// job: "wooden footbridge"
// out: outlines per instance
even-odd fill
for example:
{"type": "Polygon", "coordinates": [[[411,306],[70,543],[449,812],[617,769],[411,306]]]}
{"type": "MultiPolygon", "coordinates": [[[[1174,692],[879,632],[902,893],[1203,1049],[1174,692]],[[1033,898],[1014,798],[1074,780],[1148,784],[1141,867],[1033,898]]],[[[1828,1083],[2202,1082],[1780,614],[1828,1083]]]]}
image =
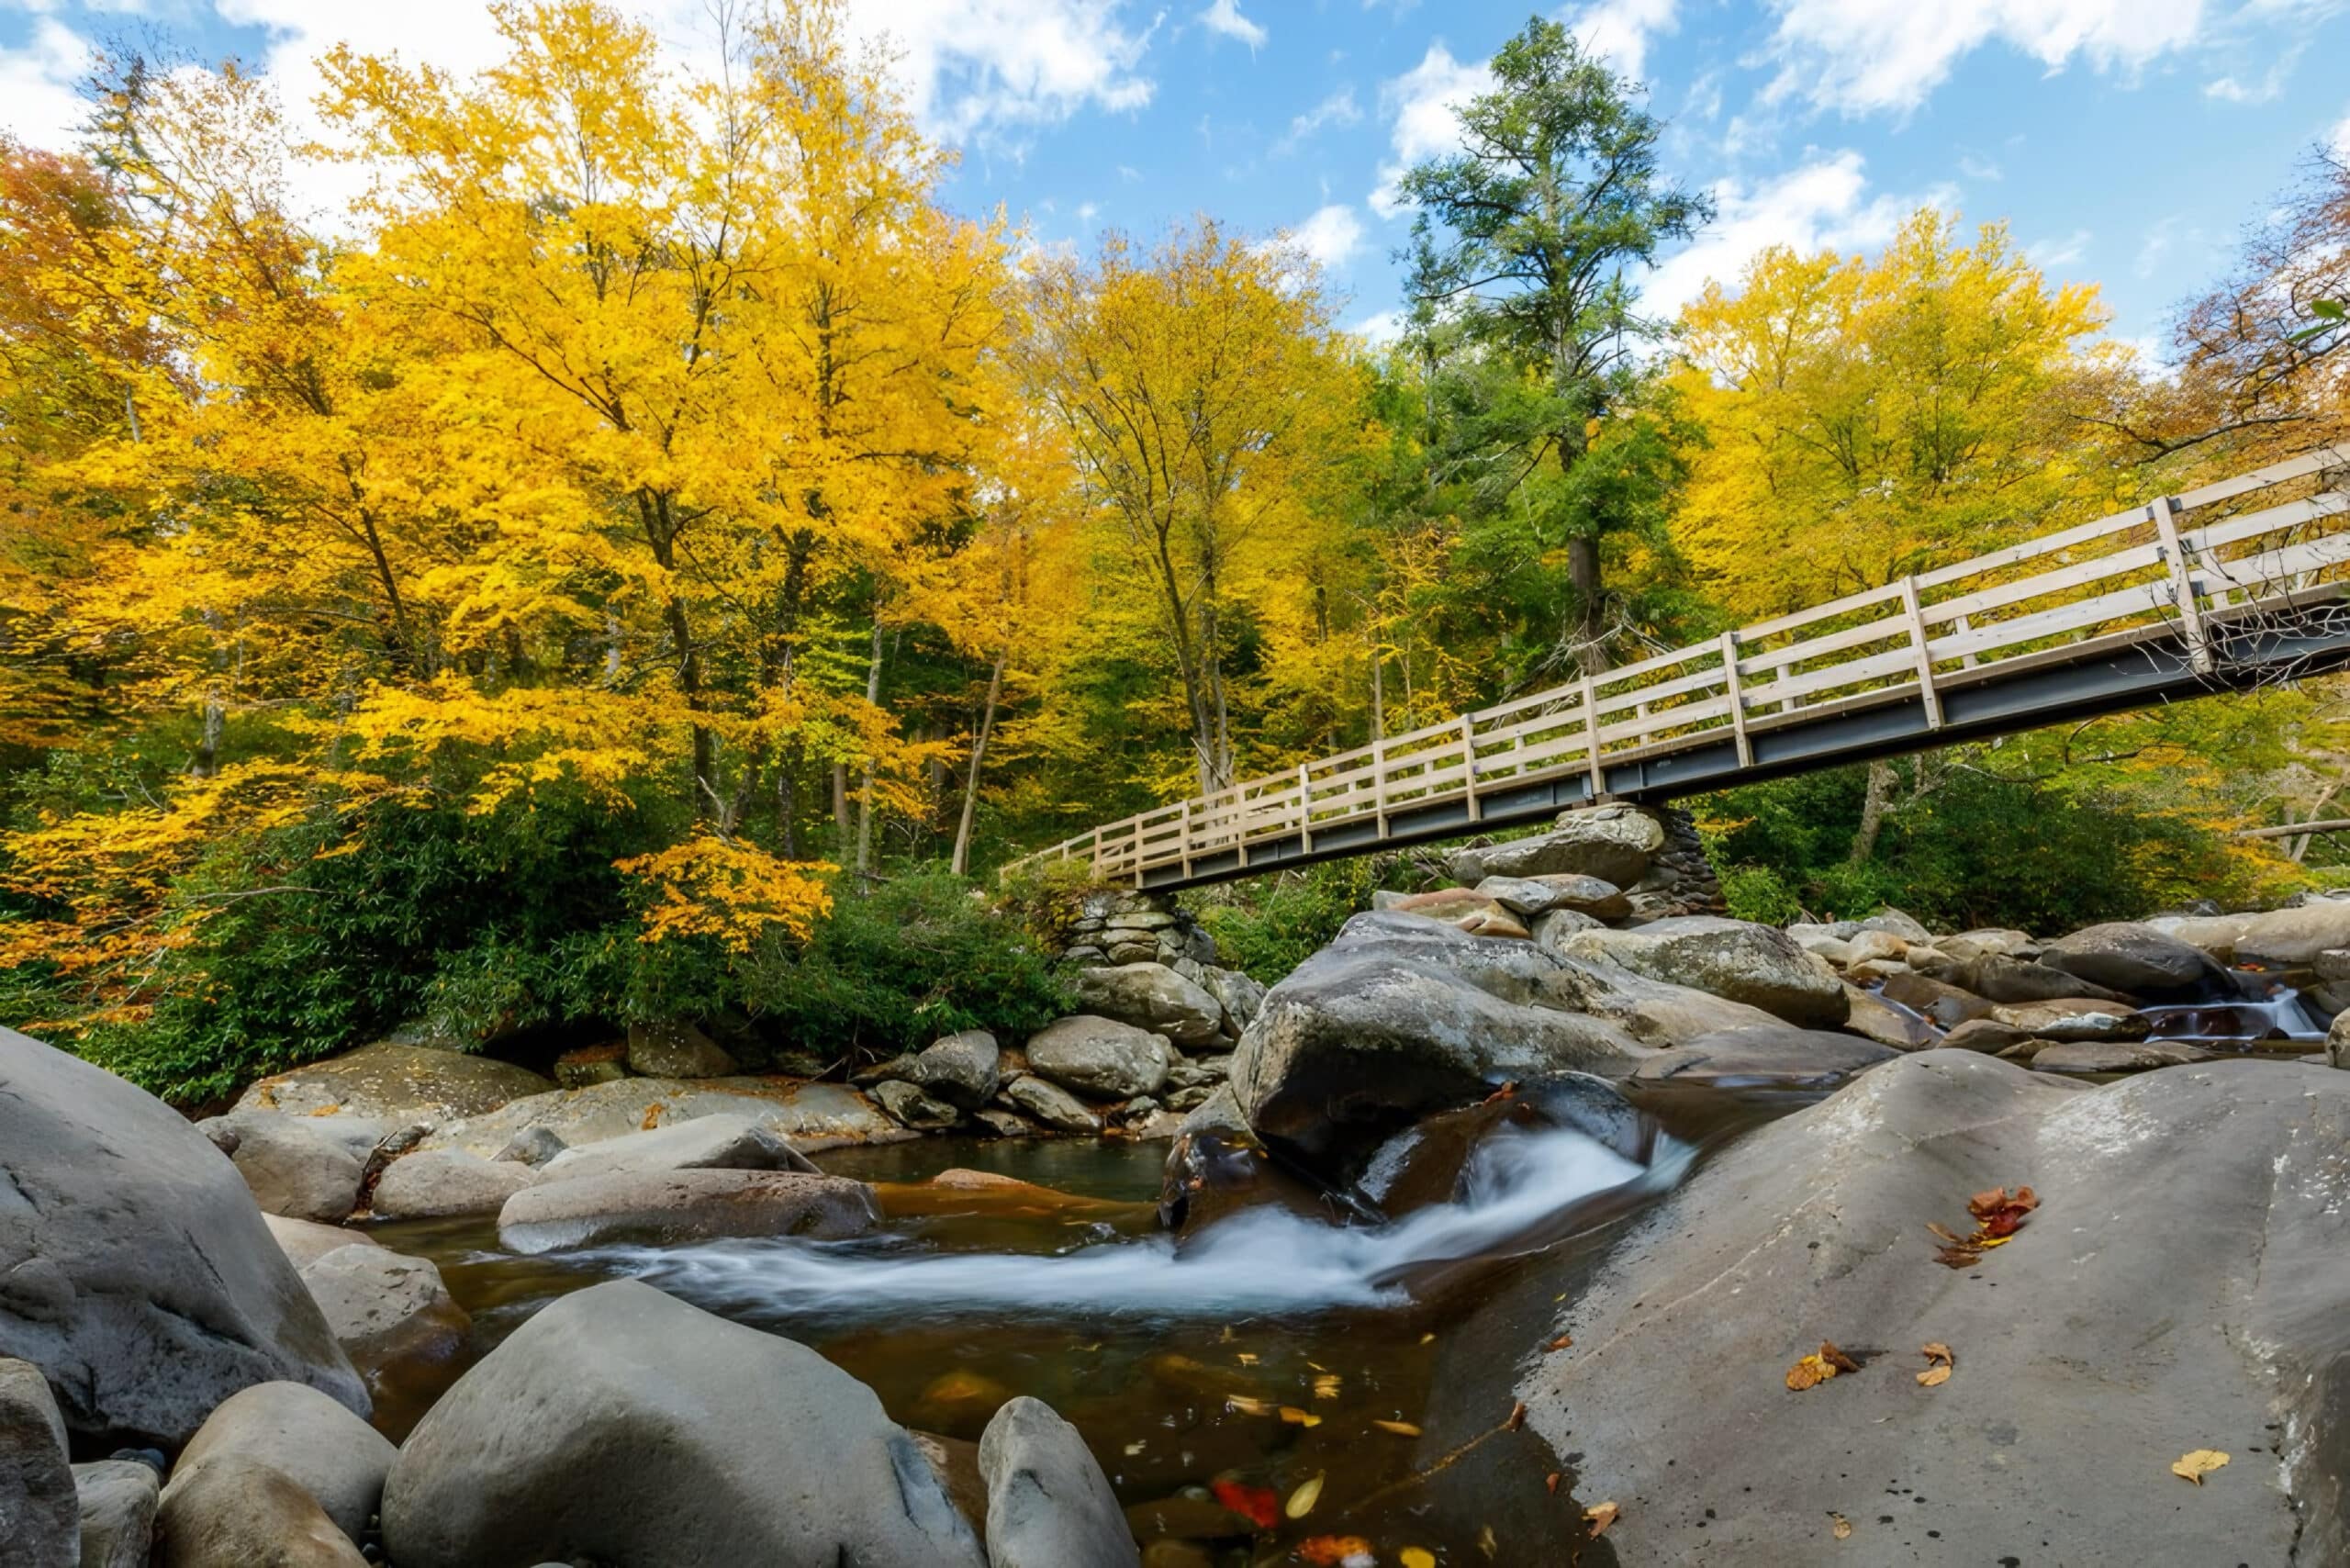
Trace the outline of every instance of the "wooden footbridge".
{"type": "Polygon", "coordinates": [[[2333,447],[1737,631],[1709,641],[1100,826],[1027,858],[1086,860],[1101,879],[1170,890],[1548,819],[1563,809],[1612,800],[1654,801],[2316,674],[2350,665],[2350,447],[2333,447]]]}

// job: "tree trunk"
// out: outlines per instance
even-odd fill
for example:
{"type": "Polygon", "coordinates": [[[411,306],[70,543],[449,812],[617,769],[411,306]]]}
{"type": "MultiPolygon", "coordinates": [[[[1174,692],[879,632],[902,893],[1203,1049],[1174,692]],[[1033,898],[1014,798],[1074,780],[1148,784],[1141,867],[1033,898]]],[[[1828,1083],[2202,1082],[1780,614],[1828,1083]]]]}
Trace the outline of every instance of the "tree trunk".
{"type": "Polygon", "coordinates": [[[1848,857],[1849,863],[1855,865],[1865,863],[1874,855],[1897,780],[1892,765],[1888,761],[1878,760],[1869,763],[1862,815],[1848,857]]]}
{"type": "Polygon", "coordinates": [[[1372,708],[1371,729],[1371,739],[1375,743],[1384,740],[1383,658],[1383,653],[1374,638],[1371,662],[1372,708]]]}
{"type": "Polygon", "coordinates": [[[1000,651],[992,666],[981,722],[975,734],[968,768],[958,827],[952,852],[951,869],[956,876],[967,875],[982,765],[991,735],[1008,652],[1000,651]]]}
{"type": "MultiPolygon", "coordinates": [[[[875,761],[868,756],[862,770],[856,828],[856,870],[861,881],[870,874],[873,821],[873,791],[876,771],[875,761]]],[[[883,628],[877,615],[873,630],[866,696],[868,705],[878,707],[883,656],[883,628]]]]}
{"type": "Polygon", "coordinates": [[[1604,607],[1601,560],[1598,540],[1578,534],[1568,540],[1568,560],[1570,577],[1578,599],[1578,619],[1572,633],[1577,662],[1584,675],[1595,676],[1605,673],[1610,667],[1603,644],[1604,607]]]}

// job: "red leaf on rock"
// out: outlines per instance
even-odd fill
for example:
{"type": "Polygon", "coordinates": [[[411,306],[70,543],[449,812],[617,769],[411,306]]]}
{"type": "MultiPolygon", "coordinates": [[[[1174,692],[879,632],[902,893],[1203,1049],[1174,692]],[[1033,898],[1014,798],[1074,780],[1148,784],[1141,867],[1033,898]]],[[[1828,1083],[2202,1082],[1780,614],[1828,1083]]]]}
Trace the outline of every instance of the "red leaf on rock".
{"type": "Polygon", "coordinates": [[[1279,1521],[1281,1512],[1279,1496],[1272,1488],[1249,1486],[1232,1481],[1219,1480],[1211,1483],[1211,1492],[1217,1502],[1233,1512],[1248,1518],[1262,1529],[1270,1529],[1279,1521]]]}

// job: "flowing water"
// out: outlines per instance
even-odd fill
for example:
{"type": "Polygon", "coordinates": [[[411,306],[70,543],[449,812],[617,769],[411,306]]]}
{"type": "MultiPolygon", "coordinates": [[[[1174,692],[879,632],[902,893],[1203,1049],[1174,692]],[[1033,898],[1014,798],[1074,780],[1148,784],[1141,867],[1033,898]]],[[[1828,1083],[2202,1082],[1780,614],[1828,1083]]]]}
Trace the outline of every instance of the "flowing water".
{"type": "MultiPolygon", "coordinates": [[[[1643,1164],[1569,1128],[1502,1128],[1476,1144],[1448,1201],[1371,1223],[1267,1204],[1233,1214],[1179,1241],[1158,1228],[1156,1208],[1165,1145],[935,1139],[824,1155],[828,1170],[876,1183],[886,1218],[872,1236],[831,1244],[783,1238],[509,1254],[486,1222],[393,1225],[378,1232],[389,1246],[431,1257],[474,1319],[476,1357],[554,1296],[611,1277],[637,1277],[723,1316],[801,1340],[874,1388],[895,1419],[951,1439],[974,1439],[1002,1398],[1024,1393],[1048,1401],[1084,1434],[1144,1539],[1181,1537],[1192,1543],[1168,1562],[1217,1564],[1292,1561],[1292,1547],[1330,1530],[1376,1537],[1379,1562],[1417,1544],[1449,1562],[1485,1562],[1479,1537],[1495,1527],[1467,1502],[1434,1499],[1424,1481],[1463,1445],[1492,1436],[1565,1294],[1618,1225],[1682,1179],[1695,1159],[1743,1128],[1815,1096],[1661,1095],[1663,1127],[1643,1164]],[[1305,1519],[1260,1529],[1215,1502],[1216,1494],[1260,1511],[1320,1474],[1322,1499],[1305,1519]],[[1050,1190],[929,1184],[952,1167],[986,1170],[1050,1190]]],[[[377,1424],[404,1433],[458,1369],[447,1368],[426,1387],[386,1390],[377,1424]]],[[[1520,1485],[1542,1495],[1548,1450],[1528,1435],[1520,1485]]],[[[1501,1518],[1502,1540],[1526,1522],[1501,1518]]]]}

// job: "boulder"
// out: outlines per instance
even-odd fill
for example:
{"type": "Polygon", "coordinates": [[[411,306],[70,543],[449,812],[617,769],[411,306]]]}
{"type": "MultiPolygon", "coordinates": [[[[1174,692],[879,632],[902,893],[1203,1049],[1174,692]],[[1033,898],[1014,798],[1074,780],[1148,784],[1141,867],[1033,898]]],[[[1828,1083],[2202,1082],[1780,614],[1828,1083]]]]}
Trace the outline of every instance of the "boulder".
{"type": "Polygon", "coordinates": [[[544,1126],[528,1126],[518,1132],[494,1158],[497,1162],[518,1163],[535,1170],[543,1167],[568,1148],[568,1145],[551,1129],[544,1126]]]}
{"type": "Polygon", "coordinates": [[[36,1362],[52,1380],[68,1428],[92,1448],[130,1444],[177,1449],[220,1401],[250,1383],[287,1378],[318,1386],[361,1413],[369,1408],[365,1391],[233,1165],[179,1114],[114,1075],[20,1035],[0,1028],[0,1152],[8,1180],[0,1185],[0,1353],[36,1362]]]}
{"type": "Polygon", "coordinates": [[[1595,877],[1571,873],[1550,873],[1528,877],[1487,877],[1473,890],[1529,919],[1558,911],[1573,912],[1603,922],[1624,919],[1630,912],[1630,902],[1615,883],[1595,877]]]}
{"type": "Polygon", "coordinates": [[[716,1114],[740,1114],[762,1124],[804,1152],[839,1146],[899,1140],[911,1136],[854,1089],[839,1084],[761,1076],[697,1081],[632,1078],[573,1091],[557,1091],[516,1101],[487,1114],[442,1125],[423,1140],[421,1148],[463,1148],[492,1159],[526,1129],[543,1126],[573,1148],[716,1114]]]}
{"type": "Polygon", "coordinates": [[[1642,1045],[1661,1048],[1684,1046],[1703,1036],[1738,1029],[1783,1026],[1779,1019],[1762,1009],[1685,986],[1653,979],[1610,963],[1561,958],[1546,993],[1546,1003],[1591,1014],[1616,1024],[1642,1045]]]}
{"type": "Polygon", "coordinates": [[[446,1362],[463,1350],[470,1330],[470,1318],[448,1292],[435,1266],[425,1259],[400,1254],[382,1246],[360,1244],[328,1252],[302,1268],[301,1277],[351,1361],[376,1390],[419,1366],[446,1362]]]}
{"type": "Polygon", "coordinates": [[[1911,1050],[1929,1047],[1938,1042],[1942,1032],[1912,1013],[1890,1004],[1880,995],[1848,984],[1846,990],[1849,1011],[1844,1027],[1851,1032],[1898,1050],[1911,1050]]]}
{"type": "Polygon", "coordinates": [[[476,1114],[553,1087],[547,1080],[522,1068],[491,1058],[432,1047],[381,1042],[255,1081],[237,1101],[236,1111],[274,1110],[297,1116],[338,1114],[397,1124],[416,1120],[436,1122],[476,1114]]]}
{"type": "Polygon", "coordinates": [[[1055,1131],[1075,1134],[1099,1134],[1102,1128],[1102,1120],[1077,1097],[1045,1079],[1027,1073],[1006,1081],[999,1094],[1013,1109],[1055,1131]]]}
{"type": "MultiPolygon", "coordinates": [[[[1412,894],[1397,895],[1381,902],[1375,907],[1450,924],[1457,924],[1466,917],[1499,913],[1503,906],[1491,895],[1466,888],[1453,887],[1412,894]]],[[[1486,882],[1508,882],[1511,879],[1486,879],[1486,882]]]]}
{"type": "Polygon", "coordinates": [[[1518,940],[1529,940],[1532,935],[1528,926],[1508,912],[1496,905],[1490,909],[1464,914],[1451,924],[1472,935],[1518,940]]]}
{"type": "Polygon", "coordinates": [[[1884,980],[1880,993],[1887,1000],[1909,1008],[1944,1030],[1989,1015],[1995,1003],[1958,986],[1920,974],[1894,974],[1884,980]]]}
{"type": "Polygon", "coordinates": [[[252,1457],[222,1453],[185,1485],[174,1485],[162,1500],[155,1520],[159,1556],[165,1568],[364,1568],[366,1560],[337,1524],[297,1482],[252,1457]]]}
{"type": "Polygon", "coordinates": [[[822,1240],[864,1234],[878,1217],[871,1190],[860,1182],[790,1171],[690,1169],[629,1172],[545,1182],[522,1190],[508,1201],[498,1218],[499,1241],[511,1250],[529,1253],[621,1240],[673,1243],[731,1237],[804,1236],[822,1240]]]}
{"type": "Polygon", "coordinates": [[[962,1118],[962,1113],[954,1105],[934,1098],[912,1081],[888,1081],[875,1085],[868,1092],[871,1099],[896,1121],[914,1131],[940,1131],[956,1126],[962,1118]]]}
{"type": "Polygon", "coordinates": [[[2058,1042],[2104,1042],[2142,1039],[2151,1031],[2147,1018],[2127,1006],[2089,1000],[2064,999],[1995,1007],[1989,1020],[2032,1036],[2058,1042]]]}
{"type": "Polygon", "coordinates": [[[1626,1562],[1942,1562],[2307,1563],[2350,1561],[2350,1449],[2333,1416],[2350,1397],[2350,1078],[2277,1061],[2198,1064],[2087,1088],[1967,1052],[1934,1049],[1889,1060],[1820,1103],[1747,1135],[1630,1227],[1550,1332],[1572,1333],[1577,1353],[1535,1358],[1518,1389],[1532,1429],[1575,1462],[1578,1498],[1628,1500],[1608,1541],[1626,1562]],[[2013,1238],[1964,1270],[1939,1267],[1927,1224],[1967,1230],[1969,1193],[2027,1183],[2041,1202],[2013,1238]],[[1856,1351],[1862,1370],[1798,1394],[1781,1374],[1826,1338],[1856,1351]],[[2236,1461],[2199,1490],[2170,1473],[2173,1460],[2207,1446],[2236,1461]],[[1950,1346],[1957,1364],[1941,1387],[1919,1386],[1925,1343],[1950,1346]],[[1831,1540],[1830,1520],[1841,1517],[1852,1539],[1831,1540]]]}
{"type": "Polygon", "coordinates": [[[785,1171],[821,1174],[817,1167],[770,1127],[739,1113],[722,1112],[641,1132],[627,1134],[578,1148],[566,1149],[540,1168],[540,1180],[569,1180],[621,1174],[640,1175],[693,1169],[785,1171]]]}
{"type": "Polygon", "coordinates": [[[2213,1053],[2203,1047],[2180,1042],[2053,1042],[2030,1055],[2031,1068],[2038,1071],[2092,1073],[2136,1072],[2211,1059],[2213,1053]]]}
{"type": "Polygon", "coordinates": [[[2330,1065],[2337,1069],[2350,1069],[2350,1011],[2336,1016],[2329,1028],[2324,1044],[2324,1054],[2330,1065]]]}
{"type": "Polygon", "coordinates": [[[397,1450],[391,1441],[334,1401],[304,1385],[274,1382],[244,1389],[216,1409],[174,1462],[166,1498],[193,1484],[207,1466],[232,1457],[254,1461],[294,1480],[355,1544],[366,1534],[397,1450]]]}
{"type": "Polygon", "coordinates": [[[1938,958],[1919,966],[1921,972],[1993,1003],[2018,1003],[2085,998],[2123,1003],[2131,999],[2121,992],[2043,963],[1990,955],[1964,959],[1938,958]]]}
{"type": "MultiPolygon", "coordinates": [[[[2293,907],[2238,918],[2230,951],[2221,956],[2231,964],[2275,969],[2310,965],[2322,951],[2350,946],[2350,901],[2322,900],[2293,907]]],[[[2199,946],[2206,945],[2184,929],[2172,934],[2199,946]]]]}
{"type": "Polygon", "coordinates": [[[1695,915],[1659,920],[1628,931],[1592,930],[1571,936],[1561,949],[1570,957],[1606,960],[1648,976],[1758,1007],[1785,1022],[1804,1027],[1830,1027],[1843,1023],[1849,1011],[1841,983],[1831,970],[1776,928],[1715,916],[1695,915]]]}
{"type": "Polygon", "coordinates": [[[497,1214],[509,1197],[539,1179],[539,1172],[520,1161],[489,1160],[464,1148],[449,1148],[412,1152],[391,1162],[379,1178],[370,1200],[371,1214],[379,1220],[403,1220],[497,1214]]]}
{"type": "Polygon", "coordinates": [[[133,1460],[109,1460],[73,1466],[79,1517],[79,1568],[148,1568],[151,1559],[160,1487],[156,1472],[147,1463],[133,1460]]]}
{"type": "Polygon", "coordinates": [[[984,1030],[968,1030],[951,1035],[935,1042],[913,1058],[906,1078],[934,1098],[965,1111],[978,1110],[993,1097],[1000,1080],[1001,1052],[995,1036],[984,1030]]]}
{"type": "Polygon", "coordinates": [[[1235,1040],[1254,1018],[1261,1006],[1268,987],[1245,973],[1232,969],[1209,967],[1204,969],[1199,984],[1217,1000],[1223,1013],[1225,1036],[1235,1040]]]}
{"type": "Polygon", "coordinates": [[[2000,957],[2024,960],[2036,959],[2041,946],[2027,933],[2010,928],[1976,928],[1934,940],[1934,946],[1952,958],[1962,961],[1981,957],[2000,957]]]}
{"type": "Polygon", "coordinates": [[[1006,1401],[989,1422],[979,1442],[979,1465],[988,1488],[986,1545],[989,1568],[1139,1568],[1141,1554],[1107,1478],[1075,1428],[1041,1401],[1024,1395],[1006,1401]]]}
{"type": "Polygon", "coordinates": [[[1531,938],[1539,945],[1552,952],[1563,952],[1566,941],[1578,932],[1601,928],[1603,922],[1591,914],[1570,909],[1556,909],[1536,918],[1528,928],[1531,938]]]}
{"type": "Polygon", "coordinates": [[[558,1088],[577,1089],[599,1083],[617,1081],[628,1076],[628,1047],[625,1039],[574,1049],[556,1058],[552,1073],[558,1088]]]}
{"type": "Polygon", "coordinates": [[[2049,1042],[2040,1041],[2024,1030],[1984,1017],[1969,1020],[1947,1031],[1941,1043],[1941,1048],[1973,1051],[1994,1055],[2008,1055],[2020,1046],[2029,1043],[2037,1047],[2049,1042]]]}
{"type": "Polygon", "coordinates": [[[297,1270],[319,1257],[351,1244],[377,1245],[364,1230],[271,1215],[263,1215],[269,1231],[297,1270]]]}
{"type": "Polygon", "coordinates": [[[476,1568],[478,1564],[590,1560],[643,1568],[700,1568],[712,1564],[859,1564],[866,1568],[985,1568],[980,1546],[912,1437],[889,1419],[873,1393],[809,1349],[781,1337],[723,1321],[633,1281],[614,1281],[551,1303],[471,1370],[424,1417],[396,1459],[382,1504],[386,1552],[401,1568],[476,1568]]]}
{"type": "Polygon", "coordinates": [[[971,1114],[977,1130],[985,1136],[1005,1138],[1017,1138],[1032,1136],[1036,1129],[1034,1124],[1017,1113],[990,1105],[971,1114]]]}
{"type": "Polygon", "coordinates": [[[1065,1087],[1101,1099],[1125,1099],[1156,1092],[1164,1085],[1176,1056],[1159,1035],[1133,1025],[1097,1015],[1079,1015],[1058,1020],[1030,1037],[1025,1055],[1032,1071],[1065,1087]]]}
{"type": "Polygon", "coordinates": [[[1800,1084],[1813,1085],[1834,1082],[1903,1054],[1899,1050],[1844,1033],[1807,1030],[1774,1023],[1763,1026],[1731,1030],[1708,1035],[1644,1059],[1630,1076],[1638,1081],[1671,1081],[1720,1085],[1800,1084]]]}
{"type": "Polygon", "coordinates": [[[1455,853],[1450,863],[1454,877],[1472,887],[1489,876],[1527,878],[1562,873],[1591,877],[1627,889],[1640,881],[1668,841],[1662,820],[1646,809],[1619,802],[1565,812],[1549,834],[1455,853]]]}
{"type": "Polygon", "coordinates": [[[2156,1002],[2191,1002],[2221,994],[2228,989],[2226,973],[2210,955],[2184,941],[2137,923],[2112,923],[2087,927],[2044,946],[2040,961],[2043,966],[2057,969],[2130,997],[2156,1002]]]}
{"type": "Polygon", "coordinates": [[[1354,916],[1336,939],[1273,989],[1233,1055],[1230,1081],[1249,1126],[1313,1159],[1342,1164],[1418,1115],[1484,1097],[1498,1081],[1567,1070],[1625,1071],[1648,1050],[1620,1026],[1577,1011],[1563,987],[1564,961],[1532,944],[1476,937],[1406,915],[1377,913],[1354,916]]]}
{"type": "Polygon", "coordinates": [[[631,1025],[628,1032],[627,1064],[631,1073],[650,1078],[697,1080],[731,1077],[738,1071],[734,1058],[693,1025],[680,1020],[631,1025]]]}
{"type": "Polygon", "coordinates": [[[1858,933],[1877,933],[1891,935],[1904,944],[1930,945],[1934,940],[1930,932],[1914,918],[1891,906],[1883,906],[1874,914],[1857,922],[1858,933]]]}
{"type": "Polygon", "coordinates": [[[1073,982],[1073,994],[1086,1013],[1165,1036],[1179,1047],[1188,1048],[1213,1045],[1222,1035],[1223,1006],[1215,997],[1161,963],[1147,962],[1080,969],[1073,982]]]}
{"type": "Polygon", "coordinates": [[[74,1568],[80,1553],[79,1509],[75,1479],[69,1462],[65,1424],[40,1368],[26,1361],[0,1359],[0,1542],[10,1568],[74,1568]]]}
{"type": "Polygon", "coordinates": [[[1887,932],[1865,928],[1844,945],[1842,962],[1847,965],[1863,963],[1908,962],[1912,949],[1912,943],[1887,932]]]}
{"type": "Polygon", "coordinates": [[[229,1157],[264,1213],[324,1223],[339,1223],[354,1211],[371,1150],[386,1129],[383,1123],[367,1118],[294,1116],[274,1112],[243,1112],[198,1123],[196,1128],[229,1157]]]}

